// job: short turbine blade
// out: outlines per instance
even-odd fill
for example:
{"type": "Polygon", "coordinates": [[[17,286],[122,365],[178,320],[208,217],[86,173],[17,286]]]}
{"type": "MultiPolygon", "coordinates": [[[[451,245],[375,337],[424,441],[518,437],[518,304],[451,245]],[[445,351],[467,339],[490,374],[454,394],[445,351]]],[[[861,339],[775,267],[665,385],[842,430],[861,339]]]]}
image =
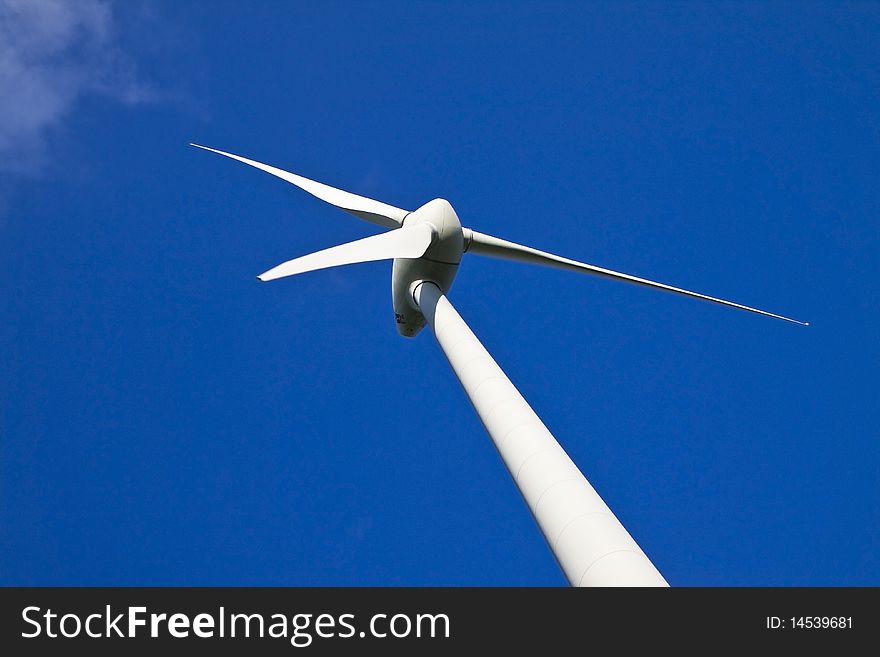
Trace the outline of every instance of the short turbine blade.
{"type": "Polygon", "coordinates": [[[806,326],[808,323],[729,301],[676,287],[565,258],[474,231],[465,229],[466,252],[518,261],[531,264],[542,265],[597,275],[612,279],[624,281],[688,296],[806,326]]]}
{"type": "Polygon", "coordinates": [[[417,258],[423,255],[432,242],[433,232],[430,226],[422,224],[390,231],[306,255],[283,263],[258,276],[260,280],[267,281],[311,271],[344,265],[394,258],[417,258]]]}
{"type": "Polygon", "coordinates": [[[390,228],[398,228],[408,212],[390,205],[335,188],[300,176],[269,165],[223,151],[192,143],[192,146],[228,157],[262,170],[278,177],[298,187],[324,201],[369,222],[390,228]]]}

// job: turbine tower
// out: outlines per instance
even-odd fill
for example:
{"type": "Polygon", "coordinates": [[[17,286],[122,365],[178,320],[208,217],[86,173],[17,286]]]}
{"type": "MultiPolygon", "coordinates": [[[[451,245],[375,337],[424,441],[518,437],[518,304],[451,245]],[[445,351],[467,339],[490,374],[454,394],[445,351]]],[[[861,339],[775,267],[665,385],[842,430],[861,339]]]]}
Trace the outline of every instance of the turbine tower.
{"type": "Polygon", "coordinates": [[[212,148],[190,144],[266,171],[353,215],[392,230],[287,261],[258,276],[263,282],[325,268],[392,258],[392,300],[398,332],[405,337],[414,337],[428,323],[531,511],[546,540],[572,586],[669,586],[664,578],[647,557],[474,334],[446,297],[464,253],[483,255],[554,267],[620,280],[720,304],[798,324],[806,323],[743,305],[550,254],[463,227],[450,202],[437,198],[411,212],[347,192],[262,163],[212,148]]]}

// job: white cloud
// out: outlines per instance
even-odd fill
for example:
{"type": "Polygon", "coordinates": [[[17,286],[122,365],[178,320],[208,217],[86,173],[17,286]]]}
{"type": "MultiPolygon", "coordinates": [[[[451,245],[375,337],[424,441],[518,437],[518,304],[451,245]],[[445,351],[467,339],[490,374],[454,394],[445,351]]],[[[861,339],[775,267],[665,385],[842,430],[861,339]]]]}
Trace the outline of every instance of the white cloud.
{"type": "Polygon", "coordinates": [[[133,61],[117,42],[111,7],[102,0],[0,0],[0,172],[26,174],[36,173],[44,161],[48,139],[74,107],[78,99],[89,94],[99,94],[127,104],[135,104],[151,100],[153,95],[150,89],[138,79],[133,61]]]}

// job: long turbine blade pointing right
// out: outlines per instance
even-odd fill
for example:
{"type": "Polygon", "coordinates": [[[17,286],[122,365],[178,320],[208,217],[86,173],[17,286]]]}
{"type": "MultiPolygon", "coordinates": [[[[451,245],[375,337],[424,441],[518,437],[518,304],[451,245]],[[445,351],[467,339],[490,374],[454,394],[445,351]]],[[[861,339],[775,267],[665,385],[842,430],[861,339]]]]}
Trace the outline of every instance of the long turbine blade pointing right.
{"type": "Polygon", "coordinates": [[[260,280],[267,281],[311,271],[337,266],[394,258],[420,258],[430,245],[433,238],[433,229],[424,223],[390,231],[306,255],[283,263],[258,276],[260,280]]]}
{"type": "Polygon", "coordinates": [[[332,187],[257,161],[212,148],[191,143],[195,147],[222,155],[249,165],[276,176],[304,190],[317,198],[346,211],[364,220],[389,228],[398,228],[409,211],[332,187]]]}
{"type": "Polygon", "coordinates": [[[488,235],[465,229],[466,240],[470,233],[470,240],[467,252],[517,261],[527,263],[554,267],[581,272],[633,283],[656,289],[663,290],[724,305],[806,326],[810,324],[773,313],[676,287],[565,258],[488,235]]]}

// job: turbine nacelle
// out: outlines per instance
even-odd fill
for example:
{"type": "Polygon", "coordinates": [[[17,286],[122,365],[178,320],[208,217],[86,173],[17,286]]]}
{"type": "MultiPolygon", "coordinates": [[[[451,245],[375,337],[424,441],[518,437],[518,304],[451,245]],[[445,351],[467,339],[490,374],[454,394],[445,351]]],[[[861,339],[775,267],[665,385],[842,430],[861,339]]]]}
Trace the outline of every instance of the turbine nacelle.
{"type": "Polygon", "coordinates": [[[405,217],[402,223],[403,230],[418,226],[429,226],[432,232],[432,238],[429,246],[422,256],[417,258],[394,258],[392,270],[392,300],[398,332],[404,337],[415,337],[425,325],[425,318],[412,299],[411,288],[414,283],[421,280],[429,280],[435,282],[445,294],[450,288],[458,269],[464,249],[463,229],[455,211],[448,201],[438,198],[427,203],[405,217]]]}

